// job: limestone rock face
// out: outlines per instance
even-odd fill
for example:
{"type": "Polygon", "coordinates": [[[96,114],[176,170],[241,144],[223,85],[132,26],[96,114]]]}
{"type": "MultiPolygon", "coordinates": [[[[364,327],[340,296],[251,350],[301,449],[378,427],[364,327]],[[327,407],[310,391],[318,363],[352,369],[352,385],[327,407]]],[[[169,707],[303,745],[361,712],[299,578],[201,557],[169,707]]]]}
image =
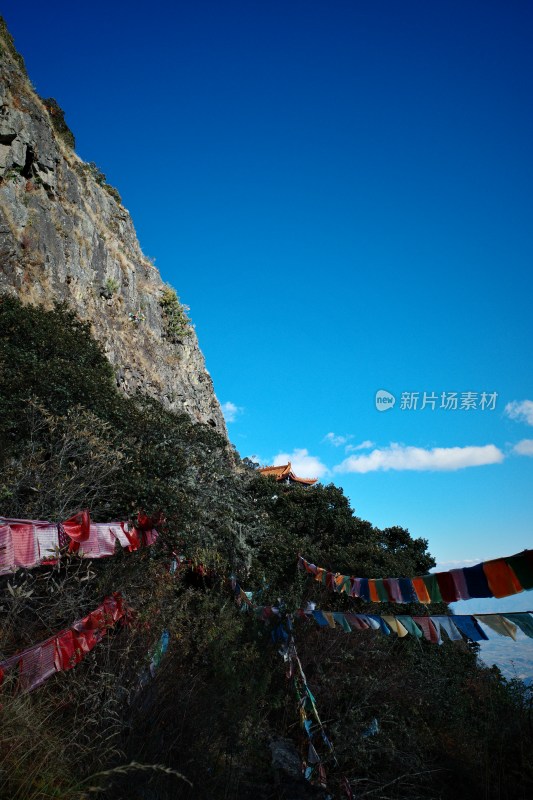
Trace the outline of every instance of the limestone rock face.
{"type": "Polygon", "coordinates": [[[129,213],[122,205],[117,192],[105,183],[105,178],[92,164],[85,164],[54,128],[54,108],[44,104],[31,87],[19,55],[14,52],[5,30],[0,30],[0,291],[15,294],[25,302],[51,307],[56,301],[65,301],[81,319],[90,321],[94,335],[100,342],[115,371],[118,386],[129,395],[139,390],[160,400],[168,409],[187,412],[195,421],[208,424],[227,437],[225,422],[192,327],[184,334],[169,331],[168,316],[160,304],[165,286],[155,266],[142,254],[129,213]]]}

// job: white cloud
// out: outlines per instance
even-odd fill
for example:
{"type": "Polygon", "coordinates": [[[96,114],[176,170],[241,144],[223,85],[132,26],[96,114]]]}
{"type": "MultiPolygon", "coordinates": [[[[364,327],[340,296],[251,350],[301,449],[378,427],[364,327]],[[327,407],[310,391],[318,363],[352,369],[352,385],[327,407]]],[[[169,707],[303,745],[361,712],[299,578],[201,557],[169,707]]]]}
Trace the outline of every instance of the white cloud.
{"type": "Polygon", "coordinates": [[[345,449],[345,453],[361,450],[371,449],[376,444],[370,440],[366,440],[357,445],[347,445],[345,449]]]}
{"type": "Polygon", "coordinates": [[[504,455],[495,445],[440,448],[427,449],[391,443],[389,447],[382,449],[376,449],[367,455],[350,456],[334,468],[335,473],[364,473],[378,471],[398,470],[435,471],[452,471],[468,467],[499,463],[504,460],[504,455]]]}
{"type": "Polygon", "coordinates": [[[524,439],[519,442],[513,447],[512,452],[519,455],[533,456],[533,439],[524,439]]]}
{"type": "Polygon", "coordinates": [[[235,421],[237,417],[243,412],[243,408],[240,407],[229,401],[221,405],[221,409],[226,422],[231,423],[235,421]]]}
{"type": "Polygon", "coordinates": [[[338,435],[332,432],[330,432],[324,437],[323,442],[327,442],[336,447],[345,446],[345,452],[347,453],[362,450],[369,449],[374,446],[374,441],[366,440],[357,445],[347,444],[349,440],[354,438],[354,434],[344,435],[338,435]]]}
{"type": "Polygon", "coordinates": [[[334,446],[337,447],[344,445],[354,436],[352,435],[347,435],[343,436],[341,435],[337,435],[331,432],[325,436],[323,441],[327,441],[334,446]]]}
{"type": "Polygon", "coordinates": [[[524,400],[522,401],[513,401],[507,404],[504,410],[505,414],[511,418],[528,424],[529,425],[533,426],[533,400],[524,400]]]}
{"type": "Polygon", "coordinates": [[[276,466],[286,464],[290,461],[292,465],[293,472],[299,477],[308,478],[321,478],[329,472],[328,468],[322,463],[318,457],[310,455],[307,449],[303,449],[295,448],[291,454],[287,453],[280,453],[274,458],[273,465],[276,466]]]}

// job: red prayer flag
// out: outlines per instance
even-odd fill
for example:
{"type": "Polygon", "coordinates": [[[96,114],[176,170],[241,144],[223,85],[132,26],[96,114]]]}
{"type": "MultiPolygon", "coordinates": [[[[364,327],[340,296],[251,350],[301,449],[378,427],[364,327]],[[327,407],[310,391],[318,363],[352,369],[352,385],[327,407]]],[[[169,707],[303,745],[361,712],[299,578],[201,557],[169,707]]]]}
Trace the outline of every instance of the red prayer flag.
{"type": "Polygon", "coordinates": [[[69,547],[69,552],[77,552],[80,546],[80,543],[85,541],[89,538],[90,532],[90,515],[87,509],[74,515],[66,521],[62,523],[62,528],[71,540],[69,547]]]}

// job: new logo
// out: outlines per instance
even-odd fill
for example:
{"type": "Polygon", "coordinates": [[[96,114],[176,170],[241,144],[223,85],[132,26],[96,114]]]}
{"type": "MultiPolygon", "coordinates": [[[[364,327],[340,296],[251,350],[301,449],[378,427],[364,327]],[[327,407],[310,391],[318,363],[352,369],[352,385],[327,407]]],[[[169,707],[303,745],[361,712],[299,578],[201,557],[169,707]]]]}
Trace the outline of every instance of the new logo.
{"type": "Polygon", "coordinates": [[[392,394],[385,390],[377,390],[375,397],[375,401],[376,409],[381,412],[386,411],[392,409],[397,399],[392,394]]]}

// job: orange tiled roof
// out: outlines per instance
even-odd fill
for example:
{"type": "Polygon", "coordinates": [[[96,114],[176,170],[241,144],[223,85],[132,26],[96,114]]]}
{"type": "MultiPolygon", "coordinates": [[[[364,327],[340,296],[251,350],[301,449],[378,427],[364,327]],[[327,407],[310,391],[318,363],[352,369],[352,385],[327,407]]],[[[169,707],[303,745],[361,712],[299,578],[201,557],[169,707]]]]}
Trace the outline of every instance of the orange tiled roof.
{"type": "Polygon", "coordinates": [[[306,485],[312,485],[316,483],[318,479],[316,478],[301,478],[297,476],[291,471],[289,475],[290,480],[299,483],[306,485]]]}
{"type": "Polygon", "coordinates": [[[267,477],[271,476],[276,478],[277,481],[288,479],[293,482],[299,483],[305,485],[312,485],[317,482],[318,478],[301,478],[295,475],[292,471],[291,462],[286,465],[272,466],[259,468],[259,472],[267,477]]]}
{"type": "Polygon", "coordinates": [[[285,465],[265,467],[259,468],[259,472],[267,476],[276,477],[277,480],[280,480],[288,476],[291,470],[291,465],[289,461],[289,464],[285,465]]]}

